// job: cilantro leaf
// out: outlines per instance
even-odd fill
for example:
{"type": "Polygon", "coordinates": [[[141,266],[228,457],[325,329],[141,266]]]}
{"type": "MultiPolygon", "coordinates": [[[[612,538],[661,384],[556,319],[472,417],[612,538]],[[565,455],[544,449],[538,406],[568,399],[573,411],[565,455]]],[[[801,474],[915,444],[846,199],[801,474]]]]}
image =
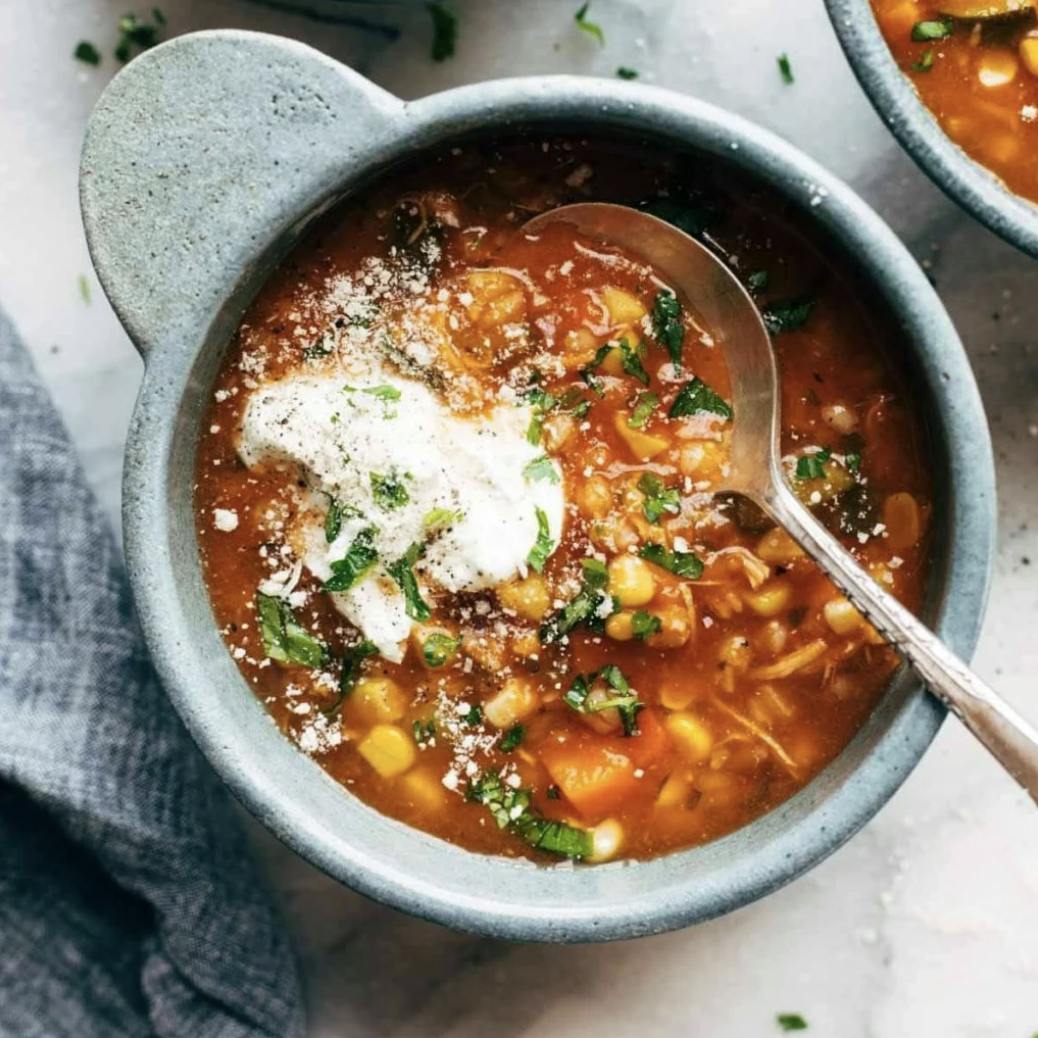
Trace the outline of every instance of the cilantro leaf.
{"type": "Polygon", "coordinates": [[[642,361],[643,347],[639,344],[632,347],[624,337],[619,341],[618,346],[621,352],[621,365],[624,372],[640,381],[643,385],[648,385],[650,380],[648,375],[644,368],[642,361]]]}
{"type": "Polygon", "coordinates": [[[405,611],[410,618],[417,621],[427,620],[432,613],[422,597],[413,568],[423,552],[423,545],[414,542],[402,557],[386,567],[390,574],[400,587],[405,597],[405,611]]]}
{"type": "Polygon", "coordinates": [[[746,279],[746,285],[752,295],[765,290],[768,286],[770,278],[769,274],[767,270],[761,269],[750,273],[746,279]]]}
{"type": "Polygon", "coordinates": [[[427,529],[437,529],[450,526],[464,518],[464,513],[460,510],[455,510],[438,507],[432,509],[426,513],[422,520],[423,526],[427,529]]]}
{"type": "Polygon", "coordinates": [[[590,6],[590,0],[587,1],[578,10],[575,14],[574,19],[579,28],[597,39],[600,44],[604,46],[605,42],[605,37],[601,26],[596,23],[589,21],[586,16],[590,6]]]}
{"type": "Polygon", "coordinates": [[[437,731],[436,722],[434,717],[430,717],[424,720],[417,719],[412,722],[412,731],[415,742],[421,747],[426,746],[434,740],[437,731]]]}
{"type": "Polygon", "coordinates": [[[783,53],[776,59],[780,75],[784,84],[791,85],[795,82],[790,60],[787,54],[783,53]]]}
{"type": "Polygon", "coordinates": [[[586,714],[595,713],[614,708],[618,710],[625,735],[630,736],[637,732],[637,714],[644,706],[630,688],[629,684],[620,668],[614,664],[607,664],[598,670],[586,675],[578,673],[562,700],[575,711],[586,714]],[[603,680],[614,694],[592,698],[595,682],[603,680]]]}
{"type": "Polygon", "coordinates": [[[321,590],[327,592],[343,592],[349,589],[368,573],[378,559],[378,554],[373,545],[375,531],[374,527],[367,527],[359,532],[342,559],[331,562],[332,575],[324,584],[321,590]]]}
{"type": "Polygon", "coordinates": [[[640,557],[676,575],[694,580],[699,578],[702,574],[704,567],[702,560],[693,552],[669,551],[660,544],[649,542],[641,546],[638,553],[640,557]]]}
{"type": "Polygon", "coordinates": [[[551,537],[547,514],[538,507],[535,511],[538,528],[537,538],[527,557],[528,564],[538,573],[542,572],[545,564],[554,547],[554,542],[551,537]]]}
{"type": "Polygon", "coordinates": [[[431,57],[434,62],[441,62],[455,55],[458,25],[458,16],[454,13],[444,4],[440,2],[430,2],[425,6],[432,20],[433,36],[431,47],[431,57]]]}
{"type": "Polygon", "coordinates": [[[324,528],[326,542],[330,543],[334,541],[341,531],[342,519],[342,510],[339,504],[334,500],[330,500],[325,519],[324,528]]]}
{"type": "Polygon", "coordinates": [[[814,300],[804,299],[797,299],[772,303],[763,308],[761,315],[768,330],[773,336],[797,330],[805,324],[813,310],[815,305],[814,300]]]}
{"type": "Polygon", "coordinates": [[[659,397],[653,392],[643,392],[639,394],[627,423],[630,428],[640,429],[644,428],[652,414],[659,405],[659,397]]]}
{"type": "Polygon", "coordinates": [[[558,612],[548,619],[540,628],[539,636],[542,643],[549,644],[559,640],[581,623],[593,627],[600,626],[602,621],[599,614],[607,598],[603,592],[608,583],[608,572],[605,564],[595,559],[583,559],[582,563],[583,575],[583,584],[580,592],[558,612]]]}
{"type": "Polygon", "coordinates": [[[443,666],[455,656],[461,644],[461,639],[439,632],[433,632],[426,637],[422,645],[422,655],[427,665],[435,668],[443,666]]]}
{"type": "Polygon", "coordinates": [[[954,28],[953,19],[948,18],[933,20],[925,20],[915,23],[911,31],[911,39],[916,42],[930,42],[944,39],[952,35],[954,28]]]}
{"type": "Polygon", "coordinates": [[[783,1013],[777,1015],[776,1020],[780,1028],[785,1032],[804,1030],[808,1028],[807,1022],[800,1014],[792,1013],[783,1013]]]}
{"type": "Polygon", "coordinates": [[[931,70],[933,66],[935,58],[935,54],[933,48],[927,48],[921,55],[919,60],[911,64],[911,70],[918,72],[927,72],[931,70]]]}
{"type": "Polygon", "coordinates": [[[477,727],[482,721],[483,717],[482,708],[477,704],[470,707],[467,713],[462,718],[465,724],[472,727],[477,727]]]}
{"type": "Polygon", "coordinates": [[[713,413],[729,420],[733,418],[733,411],[729,404],[696,375],[682,387],[667,413],[670,418],[684,417],[702,413],[713,413]]]}
{"type": "Polygon", "coordinates": [[[521,724],[515,724],[507,730],[500,742],[499,747],[502,752],[507,753],[512,752],[521,745],[525,734],[525,727],[521,724]]]}
{"type": "Polygon", "coordinates": [[[368,657],[378,653],[377,647],[371,641],[365,640],[356,646],[347,650],[342,657],[337,697],[334,703],[321,711],[327,716],[332,716],[339,711],[343,703],[352,692],[359,676],[362,663],[368,657]]]}
{"type": "Polygon", "coordinates": [[[630,81],[638,78],[639,72],[635,69],[628,67],[621,66],[616,69],[616,76],[622,80],[630,81]]]}
{"type": "Polygon", "coordinates": [[[644,472],[640,478],[637,487],[646,496],[643,505],[644,514],[650,523],[657,524],[664,513],[675,514],[680,513],[680,491],[676,488],[667,488],[658,476],[650,472],[644,472]]]}
{"type": "Polygon", "coordinates": [[[528,463],[523,470],[523,474],[526,479],[532,481],[546,481],[553,484],[560,484],[560,479],[558,471],[552,460],[545,455],[541,455],[528,463]]]}
{"type": "Polygon", "coordinates": [[[323,666],[330,659],[327,647],[299,624],[287,602],[282,598],[257,592],[256,603],[261,636],[266,656],[276,662],[299,665],[314,668],[323,666]]]}
{"type": "Polygon", "coordinates": [[[411,501],[409,495],[402,481],[394,474],[384,475],[374,472],[370,472],[370,484],[375,502],[382,510],[389,511],[397,509],[411,501]]]}
{"type": "Polygon", "coordinates": [[[88,41],[81,41],[76,45],[73,55],[77,60],[94,66],[98,66],[102,60],[101,54],[95,45],[88,41]]]}
{"type": "Polygon", "coordinates": [[[155,24],[153,25],[143,21],[134,14],[127,14],[119,18],[117,26],[120,37],[114,52],[115,57],[121,62],[126,63],[131,57],[135,48],[142,52],[159,44],[159,29],[166,24],[166,18],[158,8],[154,8],[152,14],[155,24]]]}
{"type": "Polygon", "coordinates": [[[831,452],[829,448],[823,448],[813,453],[804,455],[799,458],[796,465],[795,474],[797,479],[805,480],[826,478],[825,463],[831,458],[831,452]]]}
{"type": "Polygon", "coordinates": [[[631,618],[632,632],[636,640],[643,640],[660,631],[663,626],[659,617],[642,610],[637,610],[631,618]]]}
{"type": "Polygon", "coordinates": [[[653,332],[658,341],[665,346],[675,370],[680,370],[682,361],[682,350],[684,339],[684,327],[681,320],[681,307],[675,295],[667,289],[658,293],[655,298],[652,313],[653,332]]]}
{"type": "Polygon", "coordinates": [[[513,789],[505,784],[497,774],[487,773],[469,785],[465,798],[486,806],[499,827],[511,831],[537,849],[577,860],[588,857],[593,851],[592,833],[564,823],[543,818],[532,809],[530,791],[525,789],[513,789]]]}

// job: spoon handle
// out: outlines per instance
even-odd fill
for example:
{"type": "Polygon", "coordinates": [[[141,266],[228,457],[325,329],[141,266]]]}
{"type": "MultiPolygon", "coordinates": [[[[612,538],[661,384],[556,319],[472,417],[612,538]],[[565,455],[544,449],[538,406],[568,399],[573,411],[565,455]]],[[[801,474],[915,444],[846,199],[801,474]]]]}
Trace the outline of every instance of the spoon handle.
{"type": "Polygon", "coordinates": [[[795,539],[892,647],[898,650],[930,689],[974,734],[1038,805],[1038,731],[980,678],[892,595],[883,590],[782,482],[777,482],[756,502],[795,539]]]}

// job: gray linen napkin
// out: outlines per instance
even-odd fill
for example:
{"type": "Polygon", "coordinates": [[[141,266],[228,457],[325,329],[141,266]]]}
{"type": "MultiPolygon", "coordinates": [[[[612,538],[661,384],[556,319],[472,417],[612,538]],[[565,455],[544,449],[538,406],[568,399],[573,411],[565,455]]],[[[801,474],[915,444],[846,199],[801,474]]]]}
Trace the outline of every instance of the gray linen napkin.
{"type": "Polygon", "coordinates": [[[301,997],[292,955],[260,885],[225,794],[191,742],[157,682],[142,647],[117,549],[84,479],[66,433],[10,324],[0,314],[0,1035],[11,1038],[117,1038],[156,1035],[173,1038],[291,1038],[303,1032],[301,997]]]}

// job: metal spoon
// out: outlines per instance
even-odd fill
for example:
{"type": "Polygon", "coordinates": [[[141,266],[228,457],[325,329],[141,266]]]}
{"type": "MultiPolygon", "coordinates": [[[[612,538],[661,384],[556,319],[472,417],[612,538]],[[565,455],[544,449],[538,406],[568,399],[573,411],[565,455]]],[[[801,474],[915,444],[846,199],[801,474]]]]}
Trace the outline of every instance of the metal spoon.
{"type": "Polygon", "coordinates": [[[734,418],[729,471],[722,489],[748,497],[791,535],[888,642],[902,654],[929,688],[973,733],[1038,804],[1038,732],[888,592],[883,590],[787,487],[780,467],[778,379],[770,337],[751,296],[723,262],[698,241],[658,218],[625,206],[602,203],[565,205],[529,220],[523,230],[535,234],[554,222],[568,224],[587,237],[624,248],[659,271],[706,320],[725,351],[732,386],[734,418]]]}

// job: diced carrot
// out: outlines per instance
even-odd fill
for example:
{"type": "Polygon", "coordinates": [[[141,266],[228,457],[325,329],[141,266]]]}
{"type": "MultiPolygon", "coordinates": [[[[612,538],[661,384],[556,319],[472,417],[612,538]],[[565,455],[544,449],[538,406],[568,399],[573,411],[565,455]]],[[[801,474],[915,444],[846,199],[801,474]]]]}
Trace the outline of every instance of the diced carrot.
{"type": "Polygon", "coordinates": [[[626,799],[636,794],[639,788],[639,781],[634,775],[635,766],[629,755],[612,750],[606,741],[598,740],[593,742],[580,739],[574,739],[564,742],[549,742],[542,749],[542,760],[552,779],[565,796],[582,815],[591,818],[604,816],[621,807],[626,799]]]}
{"type": "Polygon", "coordinates": [[[648,768],[659,761],[667,751],[670,744],[670,737],[662,723],[656,710],[649,707],[638,712],[637,719],[638,733],[623,740],[623,752],[630,757],[637,768],[648,768]]]}

